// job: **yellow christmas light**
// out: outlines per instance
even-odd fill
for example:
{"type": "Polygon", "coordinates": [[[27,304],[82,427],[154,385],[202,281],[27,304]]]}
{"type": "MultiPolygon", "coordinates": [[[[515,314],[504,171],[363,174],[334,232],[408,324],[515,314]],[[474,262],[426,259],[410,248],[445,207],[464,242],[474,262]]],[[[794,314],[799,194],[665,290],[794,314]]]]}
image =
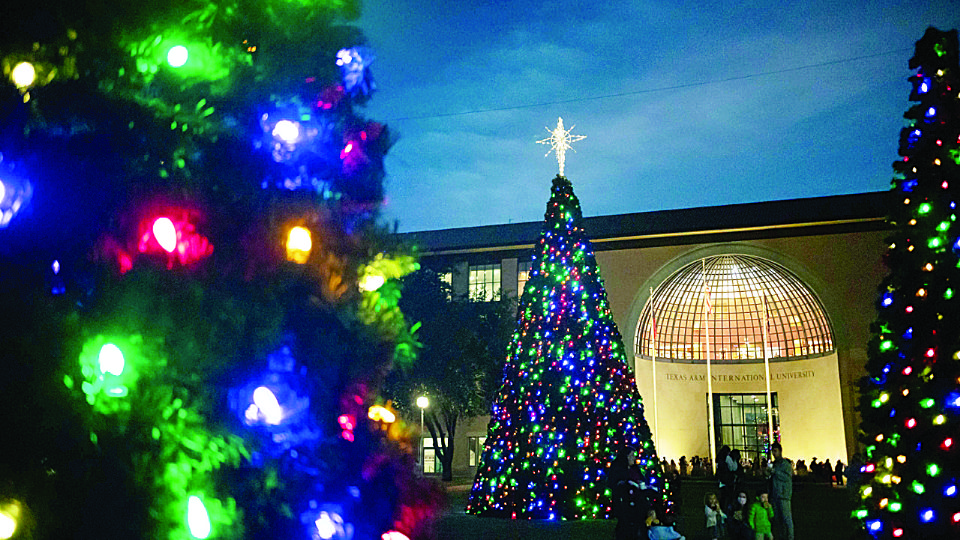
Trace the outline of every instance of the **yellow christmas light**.
{"type": "Polygon", "coordinates": [[[37,74],[36,69],[32,63],[28,62],[18,62],[11,71],[10,76],[11,80],[17,88],[22,90],[31,86],[36,82],[37,74]]]}
{"type": "Polygon", "coordinates": [[[378,405],[374,405],[369,408],[368,413],[368,418],[375,421],[380,421],[386,423],[392,423],[396,421],[396,417],[395,414],[385,407],[378,405]]]}
{"type": "Polygon", "coordinates": [[[295,226],[289,230],[286,245],[286,256],[288,260],[300,264],[305,264],[309,258],[312,247],[312,241],[310,231],[302,226],[295,226]]]}
{"type": "Polygon", "coordinates": [[[897,461],[902,464],[906,462],[906,458],[907,459],[905,455],[900,455],[897,457],[897,461]]]}

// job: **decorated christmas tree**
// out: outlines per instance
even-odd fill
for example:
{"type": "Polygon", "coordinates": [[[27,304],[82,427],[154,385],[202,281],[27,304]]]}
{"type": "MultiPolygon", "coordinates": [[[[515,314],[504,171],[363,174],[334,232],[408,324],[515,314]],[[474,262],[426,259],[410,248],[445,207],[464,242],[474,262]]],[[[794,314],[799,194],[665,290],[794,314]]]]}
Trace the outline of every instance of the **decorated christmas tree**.
{"type": "Polygon", "coordinates": [[[379,387],[392,366],[410,361],[417,345],[399,308],[398,278],[418,266],[376,223],[383,196],[383,157],[391,142],[386,127],[359,114],[375,87],[369,70],[373,57],[354,26],[359,2],[352,0],[234,0],[155,2],[6,2],[0,10],[0,387],[0,538],[244,538],[397,539],[423,537],[438,506],[438,488],[415,474],[408,430],[379,396],[379,387]]]}
{"type": "Polygon", "coordinates": [[[556,151],[561,171],[554,179],[541,236],[533,255],[531,271],[519,303],[517,326],[508,348],[502,386],[496,395],[484,450],[466,511],[476,515],[536,519],[587,519],[611,517],[612,489],[608,481],[608,469],[621,448],[637,449],[639,465],[649,484],[657,490],[661,511],[673,512],[669,488],[662,476],[636,384],[628,364],[629,355],[613,318],[589,239],[582,227],[582,212],[570,182],[563,175],[564,153],[577,138],[564,129],[561,120],[546,141],[556,151]]]}
{"type": "Polygon", "coordinates": [[[865,479],[859,491],[863,502],[854,514],[876,538],[941,539],[960,537],[960,497],[957,486],[960,470],[957,447],[960,442],[960,302],[960,241],[956,219],[960,177],[960,89],[957,30],[942,32],[930,27],[917,45],[909,66],[918,72],[909,79],[914,86],[909,99],[918,102],[903,115],[909,123],[900,134],[900,161],[895,162],[889,219],[893,227],[886,259],[890,272],[879,288],[878,314],[869,348],[868,375],[861,383],[862,442],[866,445],[865,479]]]}

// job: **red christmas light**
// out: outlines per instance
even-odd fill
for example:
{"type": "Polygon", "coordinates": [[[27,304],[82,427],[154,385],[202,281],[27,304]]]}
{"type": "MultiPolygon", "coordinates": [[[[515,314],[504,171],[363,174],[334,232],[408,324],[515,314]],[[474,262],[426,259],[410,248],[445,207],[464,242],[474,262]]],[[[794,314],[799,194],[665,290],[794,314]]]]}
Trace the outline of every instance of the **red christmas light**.
{"type": "Polygon", "coordinates": [[[189,265],[205,258],[212,254],[213,246],[207,238],[196,232],[196,212],[183,209],[171,209],[153,215],[141,221],[139,229],[137,250],[144,254],[162,254],[168,256],[168,267],[172,267],[175,261],[182,265],[189,265]]]}

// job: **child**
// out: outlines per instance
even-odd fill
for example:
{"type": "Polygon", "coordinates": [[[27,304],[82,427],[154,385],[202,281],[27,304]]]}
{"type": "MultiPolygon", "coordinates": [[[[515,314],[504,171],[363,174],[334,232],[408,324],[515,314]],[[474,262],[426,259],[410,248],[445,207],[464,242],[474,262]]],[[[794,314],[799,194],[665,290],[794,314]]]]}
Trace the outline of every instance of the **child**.
{"type": "Polygon", "coordinates": [[[747,521],[753,531],[754,531],[756,540],[773,540],[771,519],[773,519],[774,511],[772,506],[769,501],[768,491],[764,489],[759,492],[758,500],[753,503],[750,507],[748,513],[747,521]]]}
{"type": "Polygon", "coordinates": [[[723,527],[726,516],[721,509],[719,502],[715,493],[710,492],[705,494],[705,512],[707,533],[710,540],[719,540],[723,535],[723,527]]]}
{"type": "Polygon", "coordinates": [[[656,516],[656,511],[652,509],[647,513],[646,524],[648,531],[648,536],[650,540],[685,540],[685,538],[676,531],[674,529],[672,525],[661,524],[656,516]]]}
{"type": "Polygon", "coordinates": [[[755,534],[747,522],[750,505],[748,504],[749,498],[746,492],[741,490],[737,494],[737,498],[732,508],[731,520],[727,521],[727,531],[729,540],[755,540],[755,534]]]}

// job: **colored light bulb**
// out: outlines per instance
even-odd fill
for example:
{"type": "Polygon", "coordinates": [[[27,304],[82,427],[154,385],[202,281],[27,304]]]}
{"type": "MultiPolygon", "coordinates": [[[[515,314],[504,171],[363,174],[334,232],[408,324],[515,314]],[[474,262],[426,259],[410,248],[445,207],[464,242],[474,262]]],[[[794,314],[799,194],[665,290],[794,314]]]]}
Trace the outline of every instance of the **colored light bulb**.
{"type": "Polygon", "coordinates": [[[337,532],[337,524],[329,512],[322,511],[314,522],[317,532],[318,537],[324,540],[330,540],[337,532]]]}
{"type": "Polygon", "coordinates": [[[18,523],[16,516],[12,515],[13,513],[6,510],[0,510],[0,539],[6,540],[7,539],[12,538],[17,528],[18,523]]]}
{"type": "Polygon", "coordinates": [[[10,77],[12,81],[17,88],[22,89],[29,87],[35,83],[36,79],[36,70],[33,64],[29,62],[18,62],[11,71],[10,77]]]}
{"type": "Polygon", "coordinates": [[[174,68],[182,67],[188,61],[189,55],[188,49],[184,46],[180,45],[176,45],[168,50],[167,56],[166,58],[169,65],[174,68]]]}
{"type": "Polygon", "coordinates": [[[188,527],[191,535],[196,538],[202,540],[207,538],[211,532],[211,525],[208,513],[202,500],[196,496],[190,496],[188,500],[187,521],[188,527]]]}
{"type": "Polygon", "coordinates": [[[381,287],[385,282],[385,278],[381,275],[367,274],[361,278],[358,284],[359,289],[363,291],[375,291],[381,287]]]}
{"type": "Polygon", "coordinates": [[[277,122],[272,131],[272,135],[276,138],[290,144],[296,143],[300,139],[301,131],[299,122],[284,119],[277,122]]]}
{"type": "Polygon", "coordinates": [[[152,230],[154,237],[162,248],[168,253],[172,253],[176,249],[178,237],[177,231],[172,221],[166,217],[160,217],[153,222],[152,230]]]}
{"type": "Polygon", "coordinates": [[[274,393],[268,388],[264,386],[257,387],[253,394],[253,401],[263,415],[266,423],[274,425],[278,424],[282,421],[283,411],[274,393]]]}
{"type": "Polygon", "coordinates": [[[310,231],[302,226],[297,226],[290,229],[286,244],[286,255],[288,260],[300,264],[306,263],[309,258],[312,247],[312,240],[310,231]]]}
{"type": "Polygon", "coordinates": [[[107,343],[100,348],[98,360],[101,373],[107,374],[108,373],[117,376],[121,375],[125,366],[125,360],[122,351],[115,345],[111,343],[107,343]]]}

